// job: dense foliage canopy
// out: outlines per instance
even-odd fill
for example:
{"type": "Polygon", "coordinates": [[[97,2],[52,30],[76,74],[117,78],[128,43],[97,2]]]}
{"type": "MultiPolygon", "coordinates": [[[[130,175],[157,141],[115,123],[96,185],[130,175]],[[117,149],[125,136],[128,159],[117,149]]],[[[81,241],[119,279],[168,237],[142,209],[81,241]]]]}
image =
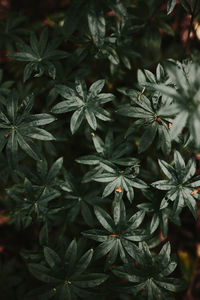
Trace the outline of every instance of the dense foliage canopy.
{"type": "Polygon", "coordinates": [[[0,299],[5,300],[55,299],[60,300],[92,299],[151,300],[183,299],[186,295],[193,297],[195,272],[200,254],[198,237],[193,242],[193,252],[187,252],[178,236],[188,219],[198,230],[200,178],[198,164],[200,144],[200,56],[197,50],[200,38],[200,0],[95,0],[35,1],[6,1],[0,1],[0,185],[0,229],[2,233],[0,237],[0,299]]]}

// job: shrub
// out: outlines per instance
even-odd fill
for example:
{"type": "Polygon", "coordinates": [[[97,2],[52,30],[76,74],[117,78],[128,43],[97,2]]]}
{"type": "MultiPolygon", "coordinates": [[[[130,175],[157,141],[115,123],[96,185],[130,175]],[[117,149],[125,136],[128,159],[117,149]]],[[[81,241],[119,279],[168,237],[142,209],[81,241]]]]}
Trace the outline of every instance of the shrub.
{"type": "Polygon", "coordinates": [[[0,40],[2,67],[0,75],[0,145],[1,211],[0,224],[6,223],[2,228],[3,236],[0,241],[1,271],[1,296],[3,300],[22,299],[94,299],[173,299],[185,294],[187,276],[176,266],[182,264],[175,253],[178,249],[170,235],[174,228],[180,227],[187,211],[191,213],[186,217],[197,220],[200,185],[196,158],[200,148],[200,80],[199,53],[195,51],[198,40],[197,28],[200,20],[200,0],[163,1],[155,0],[108,0],[96,1],[77,0],[73,1],[48,1],[46,7],[38,6],[38,15],[34,14],[31,0],[29,9],[26,4],[11,2],[0,22],[0,40]]]}

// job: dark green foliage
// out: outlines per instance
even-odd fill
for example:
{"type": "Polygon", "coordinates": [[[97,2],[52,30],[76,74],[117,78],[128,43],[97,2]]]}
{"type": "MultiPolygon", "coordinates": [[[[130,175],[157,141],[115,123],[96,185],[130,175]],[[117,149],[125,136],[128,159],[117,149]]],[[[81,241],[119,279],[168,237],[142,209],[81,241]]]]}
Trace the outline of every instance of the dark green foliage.
{"type": "Polygon", "coordinates": [[[74,239],[68,247],[65,252],[61,257],[52,249],[48,247],[44,247],[44,262],[37,264],[29,264],[29,269],[32,274],[38,279],[46,284],[43,289],[37,290],[30,294],[39,295],[45,297],[51,297],[55,295],[55,297],[59,297],[61,299],[77,299],[77,297],[85,298],[90,294],[88,289],[95,287],[103,283],[108,277],[107,275],[100,273],[93,273],[86,271],[91,261],[93,254],[93,249],[89,250],[80,257],[78,254],[77,243],[74,239]]]}
{"type": "Polygon", "coordinates": [[[168,155],[171,150],[171,141],[169,131],[169,124],[172,120],[165,115],[165,107],[168,107],[169,103],[158,95],[154,95],[151,100],[141,93],[134,90],[126,89],[120,89],[120,92],[127,96],[131,98],[131,104],[124,104],[118,107],[117,112],[118,113],[124,116],[132,117],[138,119],[128,130],[127,135],[131,134],[133,130],[137,127],[144,126],[145,130],[139,142],[138,152],[140,153],[146,151],[152,143],[156,136],[158,135],[159,142],[157,143],[158,147],[161,147],[162,151],[168,155]]]}
{"type": "Polygon", "coordinates": [[[48,41],[48,30],[43,30],[40,36],[40,40],[37,40],[36,36],[33,32],[30,37],[30,46],[24,43],[19,43],[18,48],[21,52],[10,55],[10,57],[18,61],[30,62],[26,66],[24,70],[24,81],[28,80],[33,73],[37,73],[33,77],[41,77],[45,73],[51,77],[51,78],[55,79],[56,75],[56,68],[54,62],[67,57],[68,53],[61,50],[57,50],[58,46],[59,46],[60,42],[59,40],[51,40],[51,42],[48,41]]]}
{"type": "Polygon", "coordinates": [[[6,104],[6,95],[7,97],[10,92],[10,88],[13,84],[15,82],[10,80],[8,81],[2,82],[3,78],[3,70],[0,69],[0,103],[2,103],[6,104]]]}
{"type": "Polygon", "coordinates": [[[161,208],[166,206],[166,201],[170,200],[174,202],[173,209],[174,213],[179,214],[185,205],[189,208],[195,218],[197,218],[197,206],[196,201],[193,197],[200,197],[193,192],[195,187],[198,187],[200,184],[200,176],[193,177],[195,173],[196,167],[195,161],[191,158],[186,165],[182,157],[178,151],[174,151],[174,158],[173,163],[175,164],[175,168],[171,165],[162,160],[159,160],[159,164],[162,171],[168,178],[165,180],[160,180],[153,183],[152,182],[152,186],[158,189],[168,191],[163,199],[161,203],[161,208]]]}
{"type": "Polygon", "coordinates": [[[32,141],[32,139],[36,139],[46,141],[54,140],[55,139],[52,134],[43,129],[38,127],[54,122],[55,118],[49,114],[37,114],[33,115],[29,113],[34,104],[33,95],[31,95],[24,99],[20,105],[17,92],[14,89],[9,95],[6,103],[6,107],[2,107],[0,114],[0,127],[1,131],[0,142],[0,150],[2,151],[6,145],[6,152],[9,162],[15,165],[18,161],[18,146],[27,154],[36,160],[40,159],[40,155],[35,145],[32,141]]]}
{"type": "Polygon", "coordinates": [[[28,18],[12,12],[0,20],[0,60],[2,67],[0,74],[0,222],[3,234],[0,240],[1,300],[75,300],[80,298],[90,300],[161,300],[182,299],[181,291],[186,287],[174,256],[170,257],[172,240],[173,252],[178,252],[183,243],[177,243],[173,235],[173,229],[185,223],[181,219],[189,211],[189,218],[197,220],[199,214],[197,204],[199,199],[200,183],[199,169],[196,160],[200,152],[200,79],[199,52],[193,52],[193,44],[199,46],[196,27],[200,19],[200,0],[165,1],[153,0],[95,0],[53,1],[55,5],[55,11],[47,8],[41,13],[40,8],[46,1],[37,5],[38,15],[34,17],[27,6],[20,12],[28,18]],[[186,16],[190,23],[186,29],[188,37],[183,40],[181,18],[186,16]]]}
{"type": "Polygon", "coordinates": [[[134,198],[134,192],[133,187],[141,189],[144,189],[148,187],[146,183],[140,179],[136,178],[139,173],[139,163],[137,159],[133,159],[131,167],[129,167],[123,170],[109,162],[105,161],[100,162],[100,166],[105,170],[101,173],[96,174],[93,178],[93,180],[98,182],[107,183],[105,187],[103,192],[102,197],[105,197],[109,195],[118,188],[122,189],[121,190],[120,192],[126,191],[128,199],[131,203],[134,198]]]}
{"type": "Polygon", "coordinates": [[[164,237],[167,235],[168,229],[168,223],[169,219],[173,222],[178,225],[180,225],[179,215],[174,211],[173,206],[172,208],[166,200],[164,204],[161,208],[161,203],[164,196],[162,191],[154,190],[147,189],[143,191],[144,196],[149,200],[148,202],[144,202],[140,204],[137,205],[138,208],[143,211],[147,213],[152,213],[152,218],[150,224],[150,233],[153,234],[159,227],[160,225],[160,229],[164,237]]]}
{"type": "Polygon", "coordinates": [[[200,103],[198,98],[199,88],[200,88],[198,78],[200,71],[199,66],[191,61],[188,61],[182,64],[178,62],[169,65],[167,69],[168,74],[174,86],[172,87],[164,85],[158,85],[157,90],[173,99],[173,105],[165,112],[169,115],[176,113],[176,117],[173,123],[171,131],[171,136],[174,140],[182,131],[184,127],[188,127],[189,133],[192,137],[195,144],[199,147],[200,143],[198,137],[200,128],[199,125],[199,108],[200,103]]]}
{"type": "Polygon", "coordinates": [[[87,91],[86,83],[84,81],[76,80],[75,85],[75,89],[70,88],[62,85],[57,85],[57,92],[66,100],[59,103],[54,106],[50,112],[58,114],[71,111],[75,111],[72,116],[70,122],[70,128],[73,135],[79,128],[85,117],[92,130],[97,130],[97,122],[96,118],[105,121],[111,121],[110,114],[100,106],[106,103],[111,101],[114,99],[114,95],[109,93],[100,93],[103,88],[105,84],[105,80],[99,80],[95,82],[90,86],[89,91],[87,91]]]}
{"type": "Polygon", "coordinates": [[[126,280],[132,284],[126,289],[131,292],[146,295],[148,300],[152,300],[160,298],[163,299],[174,299],[173,295],[169,292],[178,292],[184,288],[183,282],[177,279],[173,278],[166,277],[173,272],[176,267],[177,263],[173,260],[171,260],[170,255],[171,250],[170,248],[170,244],[166,243],[158,254],[151,253],[146,243],[141,243],[139,247],[140,252],[139,265],[135,266],[132,264],[125,264],[124,267],[119,267],[113,270],[114,274],[126,280]]]}
{"type": "Polygon", "coordinates": [[[45,159],[37,161],[37,174],[35,174],[29,171],[25,171],[26,176],[32,183],[35,190],[42,194],[44,194],[52,192],[52,193],[57,191],[58,187],[62,184],[62,180],[60,182],[57,176],[59,173],[62,167],[63,163],[63,159],[62,157],[58,159],[52,164],[52,165],[48,171],[48,168],[47,163],[45,159]]]}
{"type": "Polygon", "coordinates": [[[105,268],[111,266],[115,261],[119,252],[120,258],[125,263],[130,256],[138,260],[139,251],[133,242],[143,241],[150,237],[149,233],[145,230],[138,228],[142,222],[145,214],[141,210],[127,219],[126,213],[126,209],[122,200],[117,196],[113,204],[113,218],[103,209],[96,206],[94,210],[96,217],[103,228],[103,230],[93,229],[83,232],[83,235],[89,238],[102,243],[95,249],[94,255],[95,259],[97,259],[107,254],[108,254],[105,264],[105,268]]]}
{"type": "Polygon", "coordinates": [[[94,169],[93,167],[83,176],[82,182],[85,183],[91,181],[95,176],[104,172],[104,168],[102,166],[101,162],[109,162],[115,165],[122,166],[128,166],[132,167],[138,163],[138,160],[134,158],[125,156],[131,152],[132,146],[130,142],[124,141],[126,142],[121,142],[121,137],[120,139],[114,138],[113,130],[109,130],[106,135],[105,142],[97,135],[93,133],[91,135],[94,146],[96,152],[93,154],[80,157],[76,159],[77,163],[93,166],[97,166],[94,169]]]}
{"type": "Polygon", "coordinates": [[[49,206],[49,202],[60,196],[59,192],[55,190],[54,191],[46,189],[39,190],[34,188],[34,187],[28,179],[25,179],[24,184],[13,189],[9,189],[7,193],[11,199],[12,203],[16,210],[12,210],[12,206],[10,210],[11,218],[11,222],[15,223],[18,228],[22,227],[26,228],[31,224],[33,220],[39,222],[46,222],[50,218],[52,214],[55,214],[64,209],[63,207],[53,205],[49,206]]]}
{"type": "Polygon", "coordinates": [[[2,49],[6,49],[11,52],[13,52],[13,48],[14,46],[17,42],[21,42],[23,41],[23,37],[27,35],[29,32],[24,26],[27,19],[25,16],[20,16],[15,14],[11,14],[7,17],[6,21],[2,20],[0,20],[0,48],[2,49]]]}
{"type": "Polygon", "coordinates": [[[102,198],[98,196],[99,192],[99,189],[95,188],[95,190],[90,190],[91,184],[83,184],[80,182],[80,178],[73,178],[72,174],[64,170],[64,181],[61,185],[61,189],[66,192],[65,199],[67,200],[65,203],[65,209],[67,209],[67,218],[68,222],[80,221],[80,215],[81,215],[85,223],[90,226],[94,226],[95,220],[94,216],[91,210],[94,205],[101,205],[106,203],[102,198]]]}

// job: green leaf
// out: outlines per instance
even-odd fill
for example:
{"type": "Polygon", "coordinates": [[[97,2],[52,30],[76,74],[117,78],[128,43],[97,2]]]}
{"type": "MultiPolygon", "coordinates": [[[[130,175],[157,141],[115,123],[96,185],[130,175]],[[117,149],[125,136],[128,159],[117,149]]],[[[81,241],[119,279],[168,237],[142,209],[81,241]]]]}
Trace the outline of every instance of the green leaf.
{"type": "Polygon", "coordinates": [[[138,152],[141,153],[145,151],[149,148],[153,141],[156,135],[157,129],[157,125],[155,121],[150,127],[146,128],[146,129],[139,142],[138,152]]]}
{"type": "Polygon", "coordinates": [[[95,214],[98,220],[101,224],[107,231],[112,233],[113,231],[113,221],[109,215],[106,211],[99,207],[95,206],[94,209],[95,214]]]}
{"type": "Polygon", "coordinates": [[[34,71],[36,66],[36,63],[34,62],[30,62],[25,66],[24,70],[24,74],[23,81],[26,82],[30,77],[34,71]]]}
{"type": "Polygon", "coordinates": [[[47,176],[47,182],[52,182],[52,180],[56,178],[56,177],[59,173],[62,167],[63,163],[63,158],[61,157],[58,159],[57,159],[51,167],[47,176]]]}
{"type": "Polygon", "coordinates": [[[72,103],[68,101],[61,101],[61,102],[55,105],[51,110],[52,113],[59,114],[69,112],[77,109],[81,107],[81,104],[77,103],[76,102],[72,103]]]}
{"type": "Polygon", "coordinates": [[[91,274],[83,275],[79,276],[79,281],[77,280],[74,281],[74,284],[80,287],[85,288],[94,287],[99,285],[106,281],[109,277],[108,275],[99,273],[89,273],[91,274]]]}
{"type": "Polygon", "coordinates": [[[178,114],[178,115],[174,120],[172,124],[172,127],[170,131],[171,135],[171,138],[174,139],[181,133],[186,124],[188,117],[188,112],[184,111],[183,111],[178,114]]]}
{"type": "Polygon", "coordinates": [[[170,165],[164,161],[159,159],[158,162],[160,167],[164,173],[169,179],[175,177],[176,175],[174,168],[170,165]]]}
{"type": "Polygon", "coordinates": [[[76,110],[73,114],[70,121],[70,128],[73,135],[79,128],[84,118],[85,114],[85,112],[83,108],[79,108],[81,109],[76,110]]]}
{"type": "Polygon", "coordinates": [[[24,134],[23,135],[28,137],[40,140],[47,141],[55,140],[55,139],[52,134],[45,130],[40,128],[34,127],[30,128],[28,131],[24,130],[26,131],[22,131],[20,132],[24,134]]]}
{"type": "Polygon", "coordinates": [[[16,116],[18,103],[18,96],[16,91],[14,90],[10,93],[7,103],[7,107],[8,115],[11,119],[11,122],[14,124],[16,116]]]}
{"type": "Polygon", "coordinates": [[[96,248],[94,254],[94,259],[96,260],[109,253],[111,249],[115,246],[115,239],[114,241],[111,237],[110,240],[107,240],[103,242],[97,247],[96,248]]]}
{"type": "Polygon", "coordinates": [[[196,220],[198,216],[197,213],[197,204],[195,199],[191,196],[190,192],[187,192],[184,188],[183,192],[185,204],[187,205],[195,219],[196,220]]]}
{"type": "Polygon", "coordinates": [[[41,126],[49,124],[56,120],[56,118],[55,117],[51,115],[46,113],[41,113],[43,114],[35,114],[28,117],[27,120],[28,121],[30,126],[41,126]]]}
{"type": "Polygon", "coordinates": [[[93,249],[91,249],[87,251],[80,259],[76,265],[73,276],[76,276],[82,274],[87,268],[91,261],[93,256],[93,251],[94,253],[93,249]]]}
{"type": "Polygon", "coordinates": [[[56,266],[61,264],[61,261],[59,257],[56,252],[48,247],[44,247],[44,255],[45,259],[48,264],[52,269],[56,267],[56,266]]]}
{"type": "Polygon", "coordinates": [[[176,5],[176,0],[168,0],[167,7],[167,14],[169,15],[174,9],[176,5]]]}
{"type": "Polygon", "coordinates": [[[78,163],[89,165],[94,165],[99,164],[99,160],[98,156],[92,155],[85,155],[87,156],[83,156],[76,159],[75,161],[78,163]]]}
{"type": "Polygon", "coordinates": [[[185,289],[186,287],[185,283],[182,281],[178,279],[174,278],[166,278],[168,279],[165,279],[165,281],[158,280],[160,281],[155,280],[156,283],[163,288],[164,288],[170,291],[175,292],[179,292],[185,289]]]}
{"type": "Polygon", "coordinates": [[[87,121],[92,129],[96,130],[97,126],[97,122],[95,116],[95,114],[91,111],[88,109],[86,109],[85,112],[85,116],[87,120],[87,121]]]}
{"type": "Polygon", "coordinates": [[[104,79],[102,80],[98,80],[96,81],[90,86],[89,91],[93,96],[95,96],[100,93],[103,88],[105,84],[105,80],[104,79]]]}
{"type": "Polygon", "coordinates": [[[21,134],[18,133],[17,135],[17,139],[20,146],[25,153],[26,153],[34,159],[36,160],[40,160],[40,158],[39,154],[34,150],[37,150],[33,148],[35,148],[33,143],[30,141],[27,142],[27,140],[23,138],[21,134]]]}
{"type": "Polygon", "coordinates": [[[75,239],[73,240],[72,240],[65,253],[64,261],[68,272],[70,274],[74,269],[75,264],[77,257],[77,243],[75,239]]]}
{"type": "Polygon", "coordinates": [[[150,227],[150,232],[151,234],[155,232],[158,227],[160,222],[159,217],[155,214],[154,214],[151,220],[150,227]]]}
{"type": "Polygon", "coordinates": [[[33,274],[33,276],[37,278],[39,280],[48,283],[61,283],[61,280],[49,274],[49,269],[42,265],[36,264],[28,264],[29,271],[33,274]]]}
{"type": "Polygon", "coordinates": [[[94,6],[90,8],[88,14],[88,24],[92,38],[94,42],[97,47],[101,47],[103,45],[105,36],[105,31],[106,27],[105,20],[104,16],[103,11],[98,11],[94,6]]]}
{"type": "Polygon", "coordinates": [[[173,183],[169,183],[169,181],[167,180],[160,180],[158,181],[157,181],[151,184],[153,187],[161,190],[169,190],[174,187],[173,183]]]}

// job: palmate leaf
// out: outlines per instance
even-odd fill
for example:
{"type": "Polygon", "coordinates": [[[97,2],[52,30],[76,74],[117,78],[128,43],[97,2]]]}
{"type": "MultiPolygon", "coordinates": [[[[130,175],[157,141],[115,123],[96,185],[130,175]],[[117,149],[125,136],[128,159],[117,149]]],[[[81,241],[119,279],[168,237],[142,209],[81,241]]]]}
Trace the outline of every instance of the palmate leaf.
{"type": "Polygon", "coordinates": [[[123,88],[125,89],[118,89],[121,93],[131,98],[131,103],[129,104],[122,105],[118,107],[117,112],[121,115],[143,120],[145,121],[140,124],[144,126],[145,130],[139,142],[138,152],[141,153],[147,150],[154,141],[156,136],[158,135],[158,140],[157,144],[158,148],[161,148],[163,153],[167,155],[171,152],[171,146],[170,129],[171,119],[164,114],[160,112],[162,110],[164,113],[164,106],[166,107],[159,95],[153,95],[158,99],[155,101],[151,100],[146,97],[143,93],[138,92],[134,90],[123,88]]]}
{"type": "Polygon", "coordinates": [[[131,162],[133,163],[131,167],[127,167],[126,169],[122,170],[117,166],[113,164],[108,161],[102,161],[101,160],[100,165],[104,170],[104,172],[95,175],[93,178],[94,181],[99,182],[106,183],[106,185],[104,189],[102,197],[106,197],[112,193],[113,192],[117,192],[122,194],[122,196],[125,190],[128,199],[131,203],[134,198],[134,192],[133,188],[144,189],[148,188],[148,185],[142,180],[138,178],[137,177],[139,173],[139,161],[135,159],[135,160],[131,162]]]}
{"type": "Polygon", "coordinates": [[[107,257],[105,263],[105,267],[106,269],[112,265],[116,261],[118,254],[119,254],[122,261],[126,261],[128,256],[134,257],[136,260],[138,257],[138,247],[132,242],[136,242],[144,240],[151,238],[150,237],[149,233],[145,230],[137,228],[141,225],[145,215],[144,212],[140,211],[133,215],[129,218],[127,218],[126,213],[126,209],[121,197],[116,196],[113,205],[113,217],[110,216],[105,210],[101,208],[96,206],[94,209],[95,214],[99,222],[103,228],[103,230],[98,230],[94,229],[88,230],[82,233],[86,238],[92,239],[102,243],[94,250],[94,258],[98,259],[107,254],[107,257]]]}
{"type": "Polygon", "coordinates": [[[133,147],[131,143],[127,141],[123,142],[122,143],[121,138],[117,138],[114,134],[113,130],[108,130],[104,141],[96,134],[92,133],[91,136],[96,152],[90,155],[83,156],[76,159],[76,162],[87,165],[92,166],[97,166],[94,168],[91,167],[89,171],[85,173],[82,182],[87,182],[92,181],[94,176],[103,173],[105,169],[101,166],[101,162],[107,161],[119,166],[132,166],[138,163],[137,159],[126,155],[130,154],[133,147]]]}
{"type": "Polygon", "coordinates": [[[8,17],[0,20],[0,48],[2,49],[6,49],[12,52],[14,47],[17,42],[22,42],[22,38],[29,34],[29,30],[24,28],[24,24],[27,20],[26,16],[21,16],[15,13],[10,13],[8,17]]]}
{"type": "Polygon", "coordinates": [[[63,183],[62,180],[59,180],[58,175],[61,171],[63,163],[63,158],[61,157],[54,162],[48,170],[48,167],[46,159],[44,158],[41,160],[37,161],[37,172],[36,174],[32,172],[29,170],[25,170],[24,173],[25,175],[30,181],[33,185],[34,189],[44,195],[46,193],[58,191],[61,184],[63,183]]]}
{"type": "Polygon", "coordinates": [[[16,165],[18,161],[18,146],[27,154],[36,160],[40,160],[40,155],[38,150],[36,146],[32,141],[32,139],[37,139],[47,141],[53,140],[55,139],[52,134],[43,129],[39,128],[39,126],[48,124],[54,121],[55,117],[48,114],[37,114],[33,115],[29,113],[33,106],[33,95],[28,96],[19,106],[18,92],[14,89],[9,95],[5,105],[2,109],[0,113],[0,151],[2,151],[5,147],[9,163],[16,165]]]}
{"type": "Polygon", "coordinates": [[[168,299],[167,297],[172,297],[173,300],[173,295],[169,292],[177,292],[183,290],[186,286],[184,282],[180,280],[173,278],[166,277],[173,272],[176,267],[177,263],[170,258],[170,253],[171,251],[169,243],[166,243],[158,254],[151,253],[146,243],[140,243],[139,250],[140,248],[139,264],[136,269],[133,263],[126,264],[122,267],[118,267],[112,270],[115,275],[126,280],[131,283],[127,288],[127,291],[134,291],[138,294],[142,294],[145,299],[152,300],[159,298],[164,299],[168,299]]]}
{"type": "Polygon", "coordinates": [[[198,194],[198,190],[193,188],[200,186],[200,180],[199,176],[194,177],[196,169],[196,165],[194,159],[190,159],[186,165],[181,155],[178,151],[174,151],[174,160],[175,168],[164,161],[159,160],[159,164],[162,171],[167,177],[168,179],[164,180],[160,180],[151,184],[154,188],[166,191],[168,191],[163,199],[163,203],[169,200],[174,201],[173,209],[175,213],[179,214],[184,206],[188,206],[194,217],[197,218],[197,206],[195,198],[199,198],[198,194]]]}
{"type": "Polygon", "coordinates": [[[63,85],[57,85],[57,91],[65,100],[57,104],[52,108],[51,112],[57,114],[66,113],[64,112],[74,111],[71,118],[70,123],[70,128],[73,135],[77,130],[78,130],[84,119],[86,119],[89,125],[93,130],[97,130],[97,122],[96,118],[105,121],[111,121],[110,113],[103,109],[102,105],[113,100],[114,99],[114,95],[110,93],[100,93],[103,88],[105,84],[105,80],[99,80],[95,82],[90,86],[89,91],[87,91],[86,83],[81,80],[76,80],[75,87],[74,89],[68,87],[63,85]]]}
{"type": "MultiPolygon", "coordinates": [[[[72,240],[65,252],[64,256],[61,256],[52,249],[48,247],[44,248],[44,260],[43,264],[29,264],[29,269],[33,276],[42,282],[46,283],[45,293],[53,291],[55,296],[58,298],[61,292],[62,298],[60,299],[73,299],[80,295],[80,293],[88,292],[88,288],[92,288],[98,286],[108,279],[108,275],[100,273],[92,273],[86,270],[91,262],[93,255],[93,250],[91,249],[89,250],[80,257],[78,256],[77,249],[77,242],[74,240],[72,240]]],[[[34,295],[34,291],[30,293],[34,295]]]]}
{"type": "MultiPolygon", "coordinates": [[[[180,62],[175,63],[175,62],[169,64],[166,70],[170,78],[174,85],[174,87],[170,87],[163,84],[153,86],[156,90],[161,92],[161,94],[169,96],[173,99],[174,106],[172,106],[172,109],[176,110],[176,116],[172,123],[171,134],[171,139],[176,139],[178,135],[182,133],[183,129],[186,127],[189,131],[193,139],[194,144],[198,147],[200,144],[199,134],[200,126],[200,122],[199,109],[200,105],[199,96],[200,87],[199,83],[197,79],[200,73],[200,69],[197,64],[189,60],[181,64],[180,62]]],[[[170,115],[173,115],[172,111],[170,115]]]]}
{"type": "Polygon", "coordinates": [[[18,49],[22,52],[18,52],[8,56],[15,60],[20,61],[29,62],[25,67],[24,72],[24,82],[28,80],[34,72],[34,77],[41,77],[45,73],[51,78],[55,79],[56,75],[56,68],[54,62],[67,57],[69,55],[67,52],[57,49],[60,43],[56,40],[52,40],[48,43],[48,30],[46,27],[42,32],[38,41],[36,36],[33,32],[30,37],[30,46],[23,43],[19,44],[18,49]]]}
{"type": "Polygon", "coordinates": [[[36,191],[30,181],[26,177],[23,185],[15,186],[7,190],[8,197],[12,202],[15,207],[15,210],[11,207],[9,212],[11,217],[10,222],[16,225],[18,229],[27,227],[34,221],[39,222],[37,223],[46,222],[50,216],[64,209],[61,207],[55,207],[50,205],[49,203],[60,196],[60,194],[57,190],[51,191],[46,191],[44,194],[40,191],[36,191]]]}

